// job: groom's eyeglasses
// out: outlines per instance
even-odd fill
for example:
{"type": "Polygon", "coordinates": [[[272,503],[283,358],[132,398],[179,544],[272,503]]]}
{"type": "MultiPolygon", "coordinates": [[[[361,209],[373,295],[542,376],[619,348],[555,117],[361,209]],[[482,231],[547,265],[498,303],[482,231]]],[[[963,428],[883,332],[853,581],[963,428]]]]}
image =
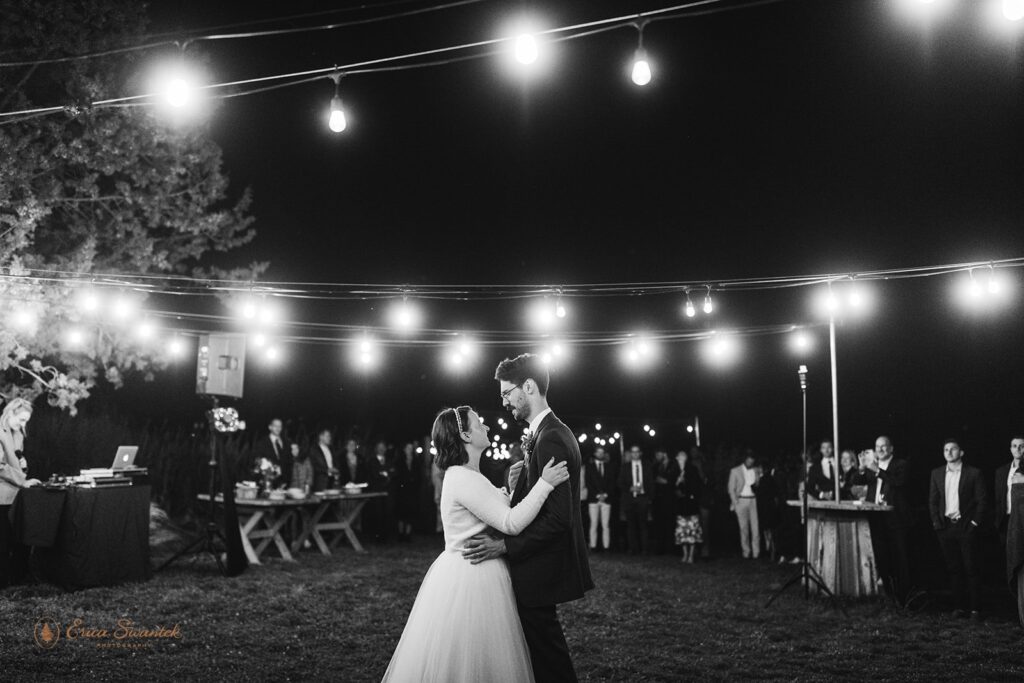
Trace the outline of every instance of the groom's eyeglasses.
{"type": "Polygon", "coordinates": [[[512,387],[505,391],[500,392],[500,396],[503,402],[508,400],[510,394],[516,389],[522,387],[522,384],[519,384],[512,387]]]}

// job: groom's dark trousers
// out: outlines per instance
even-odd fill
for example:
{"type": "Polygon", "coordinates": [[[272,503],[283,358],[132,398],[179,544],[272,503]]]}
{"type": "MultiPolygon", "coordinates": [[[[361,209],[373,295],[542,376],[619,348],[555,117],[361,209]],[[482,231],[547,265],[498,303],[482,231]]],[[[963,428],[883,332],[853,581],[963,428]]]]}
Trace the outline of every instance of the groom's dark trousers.
{"type": "Polygon", "coordinates": [[[539,424],[531,453],[525,457],[525,464],[515,486],[512,501],[513,506],[522,500],[539,478],[545,464],[551,459],[567,462],[569,479],[551,492],[534,521],[520,535],[505,537],[509,566],[519,614],[530,653],[535,677],[538,683],[577,680],[562,629],[557,616],[556,605],[578,599],[594,586],[590,571],[580,509],[581,457],[575,435],[551,412],[539,424]]]}

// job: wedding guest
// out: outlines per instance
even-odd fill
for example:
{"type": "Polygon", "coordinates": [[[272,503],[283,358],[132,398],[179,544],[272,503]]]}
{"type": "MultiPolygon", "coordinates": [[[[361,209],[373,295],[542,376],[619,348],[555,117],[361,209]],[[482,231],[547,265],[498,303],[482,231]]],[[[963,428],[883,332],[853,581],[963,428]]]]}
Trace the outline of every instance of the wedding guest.
{"type": "Polygon", "coordinates": [[[652,503],[652,512],[654,543],[654,550],[656,554],[664,554],[674,547],[676,516],[675,482],[678,477],[677,467],[675,459],[670,460],[667,451],[658,449],[655,453],[655,457],[653,466],[654,488],[652,503]]]}
{"type": "Polygon", "coordinates": [[[346,451],[342,458],[339,469],[340,479],[339,483],[343,486],[350,483],[359,484],[363,484],[368,482],[368,474],[366,466],[359,453],[359,445],[356,440],[351,438],[346,441],[346,451]]]}
{"type": "Polygon", "coordinates": [[[280,418],[273,418],[268,424],[268,431],[267,435],[260,437],[253,445],[251,457],[252,462],[248,472],[243,474],[250,477],[252,472],[258,470],[260,461],[265,459],[280,469],[280,474],[274,484],[278,486],[289,484],[291,476],[291,449],[283,435],[283,424],[280,418]]]}
{"type": "Polygon", "coordinates": [[[700,554],[702,558],[710,558],[711,552],[711,533],[712,527],[711,523],[715,500],[715,488],[710,485],[710,469],[707,464],[706,455],[694,445],[690,452],[690,460],[701,482],[701,493],[699,499],[699,505],[703,539],[700,544],[701,548],[700,554]]]}
{"type": "Polygon", "coordinates": [[[836,497],[834,489],[836,472],[833,443],[829,440],[823,440],[820,445],[820,456],[817,463],[808,471],[808,492],[811,497],[821,500],[832,500],[836,497]]]}
{"type": "Polygon", "coordinates": [[[880,435],[876,440],[874,450],[878,460],[875,466],[876,484],[874,490],[869,492],[868,501],[891,506],[893,511],[880,516],[883,520],[877,520],[875,515],[869,518],[877,562],[888,591],[899,604],[905,604],[912,590],[909,554],[910,535],[913,529],[913,518],[906,494],[908,474],[907,460],[894,457],[895,450],[890,437],[880,435]]]}
{"type": "Polygon", "coordinates": [[[293,464],[292,469],[291,481],[292,487],[301,489],[306,493],[317,490],[314,485],[314,468],[308,453],[302,453],[298,444],[293,442],[290,446],[293,464]]]}
{"type": "Polygon", "coordinates": [[[746,451],[744,462],[730,470],[727,489],[730,499],[730,510],[736,514],[739,527],[741,548],[743,558],[760,558],[760,533],[755,491],[758,483],[758,473],[755,467],[756,460],[752,452],[746,451]]]}
{"type": "Polygon", "coordinates": [[[1005,548],[1009,517],[1011,510],[1011,486],[1015,483],[1024,483],[1024,468],[1022,468],[1022,458],[1024,458],[1024,436],[1018,435],[1011,438],[1010,447],[1011,461],[998,468],[995,474],[995,523],[1001,542],[1001,547],[1005,548]]]}
{"type": "Polygon", "coordinates": [[[849,489],[853,484],[853,480],[858,470],[859,464],[857,454],[852,449],[845,449],[840,453],[838,474],[840,481],[840,500],[852,500],[854,497],[849,489]]]}
{"type": "Polygon", "coordinates": [[[611,546],[610,524],[611,516],[611,501],[614,491],[614,479],[607,452],[602,446],[598,446],[595,450],[592,460],[586,464],[584,472],[587,494],[586,500],[590,522],[589,529],[589,547],[592,552],[598,549],[598,531],[600,526],[602,544],[600,548],[605,551],[609,550],[611,546]]]}
{"type": "Polygon", "coordinates": [[[404,445],[402,453],[397,459],[395,465],[394,485],[395,499],[394,507],[399,541],[410,541],[412,537],[413,525],[417,517],[418,503],[418,496],[423,468],[416,453],[416,445],[410,441],[404,445]]]}
{"type": "Polygon", "coordinates": [[[875,474],[877,467],[877,458],[873,449],[867,449],[860,452],[857,456],[857,468],[848,476],[847,483],[851,499],[872,502],[872,497],[877,487],[877,478],[875,474]]]}
{"type": "Polygon", "coordinates": [[[778,551],[776,534],[781,521],[781,507],[784,503],[781,490],[777,484],[775,468],[769,461],[758,466],[758,484],[755,491],[758,525],[764,550],[768,553],[772,563],[776,560],[778,551]]]}
{"type": "Polygon", "coordinates": [[[628,450],[628,461],[621,469],[618,484],[621,502],[620,507],[627,526],[627,538],[628,552],[632,555],[649,554],[649,546],[647,522],[654,485],[652,467],[648,464],[643,462],[641,449],[635,445],[628,450]]]}
{"type": "Polygon", "coordinates": [[[385,492],[387,496],[370,499],[364,509],[364,529],[370,533],[371,539],[382,543],[390,540],[394,517],[394,483],[395,467],[388,455],[388,443],[380,439],[374,446],[374,455],[367,460],[368,492],[385,492]]]}
{"type": "Polygon", "coordinates": [[[981,579],[978,526],[984,521],[988,503],[986,489],[979,469],[963,463],[963,451],[957,439],[947,438],[943,447],[943,454],[946,464],[932,471],[929,498],[929,508],[932,525],[936,532],[952,585],[955,606],[953,616],[967,616],[968,610],[972,619],[979,620],[981,615],[981,579]]]}
{"type": "Polygon", "coordinates": [[[0,416],[0,589],[24,579],[28,571],[28,548],[14,540],[9,514],[19,490],[40,484],[38,479],[27,477],[22,456],[26,426],[32,416],[33,405],[24,398],[13,398],[4,408],[0,416]]]}
{"type": "Polygon", "coordinates": [[[339,471],[331,447],[333,438],[330,429],[321,429],[317,435],[317,442],[308,450],[308,459],[311,463],[314,471],[313,491],[322,491],[334,488],[339,478],[339,471]]]}
{"type": "Polygon", "coordinates": [[[674,485],[676,520],[675,535],[675,543],[681,547],[683,563],[693,563],[696,545],[704,541],[700,512],[700,501],[703,485],[699,472],[688,462],[689,456],[684,449],[677,453],[675,460],[677,473],[674,485]]]}

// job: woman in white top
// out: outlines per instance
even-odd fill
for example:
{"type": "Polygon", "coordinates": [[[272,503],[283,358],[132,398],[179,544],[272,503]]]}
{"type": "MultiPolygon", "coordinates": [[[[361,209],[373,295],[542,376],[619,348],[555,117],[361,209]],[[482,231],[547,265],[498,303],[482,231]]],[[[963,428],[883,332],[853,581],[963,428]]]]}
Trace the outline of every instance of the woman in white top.
{"type": "Polygon", "coordinates": [[[440,506],[446,548],[430,567],[422,583],[406,625],[384,677],[384,681],[489,682],[534,681],[529,654],[519,619],[508,569],[504,558],[473,564],[461,556],[465,541],[490,527],[504,534],[516,535],[533,521],[550,492],[569,478],[565,463],[549,461],[530,493],[512,509],[506,491],[495,488],[479,471],[480,457],[489,446],[488,427],[469,406],[442,410],[435,419],[431,436],[437,452],[435,463],[445,471],[440,506]]]}
{"type": "Polygon", "coordinates": [[[28,479],[24,471],[24,463],[21,457],[25,433],[25,427],[32,415],[32,404],[24,398],[15,398],[8,403],[0,414],[0,588],[20,579],[27,569],[27,554],[24,546],[14,543],[9,518],[9,512],[19,490],[39,483],[38,479],[28,479]]]}

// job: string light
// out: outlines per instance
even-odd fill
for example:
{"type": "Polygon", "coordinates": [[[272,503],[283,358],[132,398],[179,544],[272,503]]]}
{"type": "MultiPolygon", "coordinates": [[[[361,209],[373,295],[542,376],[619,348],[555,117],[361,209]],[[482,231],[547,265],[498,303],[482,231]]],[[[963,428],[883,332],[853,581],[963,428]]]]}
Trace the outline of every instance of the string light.
{"type": "Polygon", "coordinates": [[[524,65],[530,65],[537,61],[539,54],[539,50],[536,39],[532,34],[521,34],[515,40],[515,57],[517,62],[524,65]]]}
{"type": "Polygon", "coordinates": [[[1004,16],[1007,20],[1016,22],[1024,19],[1024,0],[1003,0],[1002,5],[1002,11],[1004,16]]]}
{"type": "Polygon", "coordinates": [[[169,341],[167,349],[169,355],[176,358],[181,357],[185,351],[185,342],[177,335],[169,341]]]}
{"type": "Polygon", "coordinates": [[[398,331],[402,333],[409,333],[416,329],[419,325],[421,316],[419,310],[412,303],[408,301],[407,297],[403,296],[402,300],[393,305],[390,312],[391,324],[398,331]]]}
{"type": "Polygon", "coordinates": [[[687,317],[692,318],[696,316],[696,311],[693,303],[691,299],[689,290],[686,290],[686,301],[684,310],[687,317]]]}
{"type": "Polygon", "coordinates": [[[84,334],[80,328],[71,328],[66,335],[66,339],[68,346],[72,349],[77,349],[81,347],[84,342],[84,334]]]}
{"type": "Polygon", "coordinates": [[[147,319],[140,322],[136,330],[136,335],[140,341],[147,341],[153,337],[155,333],[155,326],[153,322],[147,319]]]}
{"type": "Polygon", "coordinates": [[[645,86],[650,83],[652,76],[651,68],[648,59],[647,53],[643,46],[643,32],[646,22],[638,22],[636,25],[638,33],[638,46],[635,52],[631,72],[631,79],[634,84],[638,86],[645,86]]]}
{"type": "Polygon", "coordinates": [[[343,75],[339,72],[330,76],[334,83],[334,94],[330,103],[330,110],[328,123],[329,129],[335,133],[341,133],[346,129],[347,125],[346,115],[341,101],[339,89],[340,81],[343,75]]]}
{"type": "Polygon", "coordinates": [[[561,299],[557,298],[555,306],[555,314],[557,318],[563,319],[566,317],[567,313],[566,309],[562,303],[561,299]]]}
{"type": "Polygon", "coordinates": [[[703,306],[703,312],[706,314],[711,314],[713,311],[713,305],[711,297],[711,289],[710,284],[707,288],[707,294],[706,294],[703,306]]]}

